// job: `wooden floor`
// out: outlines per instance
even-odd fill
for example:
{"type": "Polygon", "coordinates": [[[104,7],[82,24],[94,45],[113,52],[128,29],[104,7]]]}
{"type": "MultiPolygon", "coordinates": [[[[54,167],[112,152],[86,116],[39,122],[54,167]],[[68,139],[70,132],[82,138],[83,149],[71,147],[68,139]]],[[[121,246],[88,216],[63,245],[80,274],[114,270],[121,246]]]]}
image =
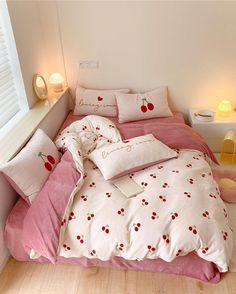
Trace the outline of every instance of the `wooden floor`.
{"type": "Polygon", "coordinates": [[[0,294],[149,294],[153,293],[162,294],[195,294],[200,293],[213,294],[236,294],[236,273],[229,273],[224,276],[220,283],[216,284],[209,284],[201,282],[188,278],[158,273],[152,273],[129,271],[101,268],[84,268],[79,266],[67,265],[47,265],[30,262],[18,262],[11,258],[0,276],[0,294]]]}

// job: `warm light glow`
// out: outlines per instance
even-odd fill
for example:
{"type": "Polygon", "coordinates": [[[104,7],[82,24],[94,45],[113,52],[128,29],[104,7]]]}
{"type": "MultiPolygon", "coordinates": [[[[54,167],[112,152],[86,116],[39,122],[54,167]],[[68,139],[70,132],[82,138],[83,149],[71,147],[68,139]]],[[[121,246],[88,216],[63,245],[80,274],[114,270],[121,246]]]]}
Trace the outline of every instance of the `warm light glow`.
{"type": "Polygon", "coordinates": [[[222,100],[218,106],[218,109],[221,114],[226,115],[230,114],[232,110],[232,106],[230,101],[228,100],[222,100]]]}
{"type": "Polygon", "coordinates": [[[52,86],[53,84],[54,91],[57,92],[63,91],[63,84],[64,80],[63,76],[59,73],[52,73],[49,78],[49,82],[52,86]]]}

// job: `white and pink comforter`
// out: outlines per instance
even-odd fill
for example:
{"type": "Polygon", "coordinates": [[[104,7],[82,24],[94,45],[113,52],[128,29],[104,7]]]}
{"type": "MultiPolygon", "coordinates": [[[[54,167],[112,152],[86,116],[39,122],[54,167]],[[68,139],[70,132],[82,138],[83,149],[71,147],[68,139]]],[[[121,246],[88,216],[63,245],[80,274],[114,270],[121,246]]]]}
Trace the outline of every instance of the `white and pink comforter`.
{"type": "MultiPolygon", "coordinates": [[[[97,167],[85,158],[89,153],[99,146],[119,141],[121,137],[115,126],[107,119],[94,116],[88,116],[65,129],[57,141],[57,145],[63,150],[68,150],[73,158],[73,163],[68,162],[69,170],[63,176],[61,190],[62,194],[58,196],[56,205],[52,203],[60,189],[49,191],[53,186],[45,187],[29,211],[25,219],[23,236],[25,249],[34,257],[43,256],[54,262],[57,256],[97,258],[103,260],[108,260],[114,256],[120,256],[129,260],[137,260],[161,258],[166,261],[170,261],[177,257],[195,251],[201,258],[215,263],[222,272],[227,271],[232,249],[232,232],[228,225],[227,212],[224,204],[220,197],[218,187],[212,176],[211,168],[205,159],[204,153],[194,150],[180,150],[178,158],[150,167],[130,175],[137,183],[144,187],[144,192],[133,198],[128,199],[119,192],[109,181],[105,181],[97,167]],[[74,182],[75,186],[67,185],[67,176],[70,183],[74,182]]],[[[194,145],[194,141],[189,137],[190,144],[194,145]]]]}

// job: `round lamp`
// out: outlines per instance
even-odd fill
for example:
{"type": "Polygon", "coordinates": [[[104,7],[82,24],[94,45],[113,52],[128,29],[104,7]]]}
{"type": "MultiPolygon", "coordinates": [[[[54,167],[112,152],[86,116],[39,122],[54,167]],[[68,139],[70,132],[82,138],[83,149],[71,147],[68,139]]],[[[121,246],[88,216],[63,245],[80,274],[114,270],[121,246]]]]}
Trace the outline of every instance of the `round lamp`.
{"type": "Polygon", "coordinates": [[[218,111],[219,109],[220,114],[224,115],[228,115],[230,114],[232,110],[232,106],[230,101],[228,100],[222,100],[218,106],[218,111]]]}
{"type": "Polygon", "coordinates": [[[55,92],[59,92],[63,91],[63,84],[64,80],[62,75],[59,73],[52,73],[49,78],[49,83],[52,85],[55,92]]]}

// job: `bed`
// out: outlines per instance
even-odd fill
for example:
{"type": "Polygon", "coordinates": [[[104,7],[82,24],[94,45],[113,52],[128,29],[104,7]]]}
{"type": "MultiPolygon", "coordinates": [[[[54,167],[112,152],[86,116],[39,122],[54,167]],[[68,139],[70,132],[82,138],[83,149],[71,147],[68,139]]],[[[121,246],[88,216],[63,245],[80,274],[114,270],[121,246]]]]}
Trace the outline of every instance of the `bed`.
{"type": "MultiPolygon", "coordinates": [[[[142,270],[156,272],[163,272],[183,275],[210,282],[215,283],[220,280],[220,270],[215,263],[200,257],[193,251],[187,254],[180,251],[176,253],[176,258],[171,258],[171,263],[159,258],[152,257],[150,258],[143,258],[142,260],[126,259],[121,256],[111,256],[108,260],[97,258],[95,250],[91,250],[89,257],[71,257],[66,254],[59,256],[54,256],[53,260],[48,256],[39,256],[26,248],[31,244],[24,244],[23,239],[26,238],[24,230],[24,226],[26,226],[25,231],[34,229],[34,227],[27,228],[26,219],[28,223],[33,220],[29,218],[35,213],[24,200],[19,199],[15,206],[8,217],[5,229],[5,242],[10,252],[17,260],[26,261],[34,259],[39,262],[47,262],[62,263],[79,264],[85,266],[106,266],[124,269],[129,269],[142,270]]],[[[161,118],[156,118],[128,123],[119,124],[117,118],[110,118],[118,129],[121,135],[123,140],[127,140],[133,137],[153,132],[165,142],[168,146],[178,149],[180,140],[183,144],[183,139],[178,140],[178,134],[182,128],[183,134],[190,137],[184,143],[185,148],[190,149],[199,149],[212,160],[216,160],[208,147],[198,135],[185,125],[184,119],[181,113],[175,112],[173,117],[161,118]],[[166,136],[166,132],[174,132],[174,136],[166,136]]],[[[85,116],[76,116],[70,113],[62,126],[58,136],[73,122],[83,119],[85,116]]],[[[230,213],[231,229],[236,226],[235,218],[230,213]]],[[[48,240],[52,251],[57,252],[57,245],[48,240]]],[[[34,206],[38,210],[40,206],[45,205],[39,200],[34,206]]],[[[51,239],[54,238],[53,234],[59,235],[58,229],[53,229],[51,239]]],[[[235,270],[235,261],[231,260],[231,270],[235,270]]],[[[234,207],[230,206],[229,212],[234,211],[234,207]]],[[[58,208],[61,212],[57,211],[63,218],[63,212],[58,208]]],[[[78,241],[82,240],[82,236],[77,236],[78,241]]],[[[37,233],[43,234],[43,230],[37,233]]],[[[67,245],[63,243],[64,249],[67,245]]],[[[35,238],[40,237],[36,234],[35,238]]],[[[42,222],[42,218],[38,221],[42,222]]]]}

